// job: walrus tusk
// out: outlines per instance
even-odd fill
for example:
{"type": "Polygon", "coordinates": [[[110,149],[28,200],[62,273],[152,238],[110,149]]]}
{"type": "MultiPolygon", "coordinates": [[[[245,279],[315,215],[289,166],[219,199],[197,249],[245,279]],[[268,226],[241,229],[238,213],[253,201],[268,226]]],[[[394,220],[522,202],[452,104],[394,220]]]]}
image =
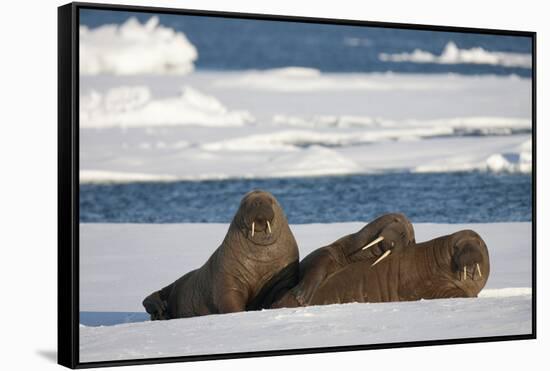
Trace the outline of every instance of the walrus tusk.
{"type": "Polygon", "coordinates": [[[391,254],[391,250],[387,250],[384,254],[377,259],[371,266],[372,267],[374,266],[391,254]]]}
{"type": "Polygon", "coordinates": [[[477,271],[481,279],[482,277],[483,279],[483,275],[482,274],[478,263],[476,263],[476,265],[477,271]]]}
{"type": "Polygon", "coordinates": [[[467,270],[466,266],[464,266],[463,271],[463,279],[466,280],[467,278],[467,270]]]}
{"type": "Polygon", "coordinates": [[[251,231],[251,235],[253,238],[255,231],[255,222],[253,222],[252,225],[251,231]]]}
{"type": "Polygon", "coordinates": [[[270,235],[272,232],[271,228],[270,223],[269,221],[266,221],[268,230],[269,232],[270,235]]]}
{"type": "Polygon", "coordinates": [[[379,237],[368,244],[361,249],[364,250],[365,250],[381,241],[385,239],[383,238],[385,237],[381,236],[379,237]]]}

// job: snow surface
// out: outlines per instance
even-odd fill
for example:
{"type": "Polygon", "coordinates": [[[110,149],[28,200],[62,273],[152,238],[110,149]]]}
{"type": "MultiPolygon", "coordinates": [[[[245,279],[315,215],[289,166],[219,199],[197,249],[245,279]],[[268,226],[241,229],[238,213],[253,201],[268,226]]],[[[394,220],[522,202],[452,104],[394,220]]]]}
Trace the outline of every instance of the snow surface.
{"type": "Polygon", "coordinates": [[[144,76],[127,77],[99,76],[81,78],[80,182],[104,182],[193,180],[244,177],[318,176],[393,171],[458,171],[531,172],[531,80],[514,77],[484,76],[322,73],[312,69],[294,67],[263,71],[223,72],[196,72],[182,77],[144,76]]]}
{"type": "Polygon", "coordinates": [[[146,23],[142,24],[133,16],[122,24],[103,25],[92,29],[80,24],[80,73],[87,75],[109,74],[116,75],[157,74],[185,74],[191,72],[194,67],[193,62],[197,59],[198,55],[196,48],[191,44],[183,33],[175,31],[171,28],[160,25],[158,17],[151,17],[146,23]]]}
{"type": "Polygon", "coordinates": [[[405,52],[396,54],[380,53],[379,57],[380,61],[400,62],[428,63],[447,64],[479,64],[498,65],[506,67],[532,68],[532,56],[528,54],[505,52],[494,52],[488,51],[480,47],[476,47],[469,49],[460,49],[454,42],[449,41],[440,55],[435,55],[429,52],[417,49],[410,53],[405,52]]]}
{"type": "MultiPolygon", "coordinates": [[[[84,362],[114,359],[125,359],[318,347],[519,334],[531,333],[531,223],[496,223],[491,224],[415,224],[417,240],[421,241],[466,228],[476,229],[487,242],[491,260],[491,273],[485,288],[476,299],[449,299],[377,304],[363,303],[270,310],[200,317],[168,321],[127,323],[146,320],[140,303],[145,296],[202,264],[223,239],[228,224],[80,224],[80,306],[82,322],[97,325],[101,324],[113,326],[80,326],[80,360],[84,362]]],[[[315,249],[362,227],[361,223],[291,225],[299,245],[302,258],[315,249]]]]}

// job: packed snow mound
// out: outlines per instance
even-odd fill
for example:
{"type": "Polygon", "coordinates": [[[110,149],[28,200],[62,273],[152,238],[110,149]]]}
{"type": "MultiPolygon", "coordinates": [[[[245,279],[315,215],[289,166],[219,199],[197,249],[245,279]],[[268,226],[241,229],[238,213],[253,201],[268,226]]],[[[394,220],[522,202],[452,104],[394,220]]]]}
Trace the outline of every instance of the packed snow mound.
{"type": "Polygon", "coordinates": [[[530,69],[532,66],[532,58],[530,54],[504,52],[488,51],[480,47],[476,47],[469,49],[460,49],[454,42],[449,41],[446,45],[441,55],[436,55],[420,49],[416,49],[412,52],[408,53],[407,52],[394,54],[382,53],[379,54],[379,60],[387,62],[402,62],[425,63],[448,64],[478,64],[497,65],[507,67],[517,67],[530,69]]]}
{"type": "Polygon", "coordinates": [[[241,126],[254,120],[250,113],[243,111],[231,111],[213,96],[206,95],[189,86],[183,86],[180,96],[161,98],[154,98],[148,86],[122,86],[109,89],[104,93],[92,90],[80,97],[80,128],[129,127],[140,127],[186,125],[215,126],[241,126]]]}
{"type": "Polygon", "coordinates": [[[519,173],[530,174],[532,171],[532,159],[531,150],[524,150],[522,145],[518,147],[505,149],[501,152],[495,153],[490,155],[484,159],[471,152],[463,151],[462,154],[458,153],[443,160],[438,159],[426,164],[418,166],[412,171],[417,172],[441,172],[464,171],[485,171],[497,173],[519,173]]]}
{"type": "Polygon", "coordinates": [[[194,68],[193,62],[197,59],[198,55],[197,51],[184,34],[159,24],[159,20],[156,16],[150,18],[146,23],[142,24],[134,17],[130,18],[121,25],[104,25],[93,29],[80,25],[80,73],[87,75],[109,74],[114,75],[161,74],[185,74],[191,72],[194,68]]]}
{"type": "Polygon", "coordinates": [[[532,156],[530,152],[521,152],[519,153],[509,153],[495,154],[490,156],[486,161],[487,170],[494,172],[521,173],[532,173],[532,156]]]}

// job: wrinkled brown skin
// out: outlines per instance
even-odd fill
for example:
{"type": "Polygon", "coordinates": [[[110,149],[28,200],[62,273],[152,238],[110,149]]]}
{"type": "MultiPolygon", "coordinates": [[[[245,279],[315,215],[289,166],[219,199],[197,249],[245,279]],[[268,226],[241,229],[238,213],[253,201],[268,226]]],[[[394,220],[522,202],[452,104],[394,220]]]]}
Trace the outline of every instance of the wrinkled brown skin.
{"type": "Polygon", "coordinates": [[[300,280],[297,286],[288,291],[280,300],[273,304],[272,308],[302,306],[311,305],[317,291],[331,277],[341,270],[352,264],[363,261],[370,261],[369,265],[387,250],[401,249],[415,243],[414,229],[406,216],[398,213],[384,215],[369,223],[358,232],[343,237],[329,245],[313,251],[300,262],[300,280]],[[384,236],[384,240],[365,250],[361,249],[380,236],[384,236]]]}
{"type": "Polygon", "coordinates": [[[294,286],[298,281],[298,251],[297,244],[281,207],[275,198],[269,193],[261,191],[252,191],[245,195],[222,243],[203,266],[186,274],[171,284],[145,298],[143,304],[152,320],[169,319],[252,310],[267,307],[283,292],[294,286]],[[251,232],[252,222],[256,223],[254,237],[251,232]],[[269,233],[266,221],[270,222],[272,233],[269,233]]]}
{"type": "Polygon", "coordinates": [[[485,242],[475,231],[464,230],[418,244],[394,252],[374,267],[370,266],[374,259],[351,264],[328,279],[318,289],[308,305],[314,305],[359,302],[413,301],[423,299],[432,299],[470,297],[476,297],[486,283],[490,272],[489,256],[485,242]],[[463,278],[463,269],[466,265],[467,279],[463,278]],[[479,264],[482,276],[477,271],[475,263],[479,264]]]}

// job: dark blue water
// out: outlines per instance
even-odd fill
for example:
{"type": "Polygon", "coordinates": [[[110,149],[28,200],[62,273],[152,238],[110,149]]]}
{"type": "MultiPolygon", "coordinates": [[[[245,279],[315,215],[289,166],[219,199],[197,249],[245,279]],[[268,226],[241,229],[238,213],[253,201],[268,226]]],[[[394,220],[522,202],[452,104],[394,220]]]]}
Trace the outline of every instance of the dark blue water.
{"type": "Polygon", "coordinates": [[[531,221],[531,175],[501,175],[488,173],[468,172],[428,174],[400,173],[309,178],[243,179],[217,181],[114,184],[109,185],[87,184],[80,185],[80,222],[93,222],[172,223],[177,222],[229,222],[237,209],[241,198],[246,192],[257,188],[269,191],[275,195],[283,207],[290,223],[318,223],[357,221],[367,221],[386,212],[403,212],[414,222],[438,222],[455,223],[480,222],[531,221]]]}
{"type": "Polygon", "coordinates": [[[101,312],[79,311],[79,323],[86,326],[111,326],[119,324],[131,323],[148,321],[150,318],[149,314],[142,312],[101,312]]]}
{"type": "MultiPolygon", "coordinates": [[[[310,67],[332,72],[378,72],[443,73],[450,72],[462,74],[516,74],[522,76],[531,76],[531,69],[474,64],[443,65],[430,63],[386,62],[379,60],[379,53],[394,53],[411,52],[416,48],[439,55],[448,42],[453,41],[461,50],[480,46],[486,50],[521,53],[532,53],[531,38],[524,37],[457,33],[336,25],[325,25],[275,21],[266,21],[160,14],[160,23],[183,32],[198,49],[199,57],[195,65],[199,69],[230,70],[261,69],[294,66],[310,67]]],[[[95,10],[82,10],[80,16],[81,24],[94,27],[109,23],[122,23],[132,15],[145,23],[153,14],[95,10]]]]}

